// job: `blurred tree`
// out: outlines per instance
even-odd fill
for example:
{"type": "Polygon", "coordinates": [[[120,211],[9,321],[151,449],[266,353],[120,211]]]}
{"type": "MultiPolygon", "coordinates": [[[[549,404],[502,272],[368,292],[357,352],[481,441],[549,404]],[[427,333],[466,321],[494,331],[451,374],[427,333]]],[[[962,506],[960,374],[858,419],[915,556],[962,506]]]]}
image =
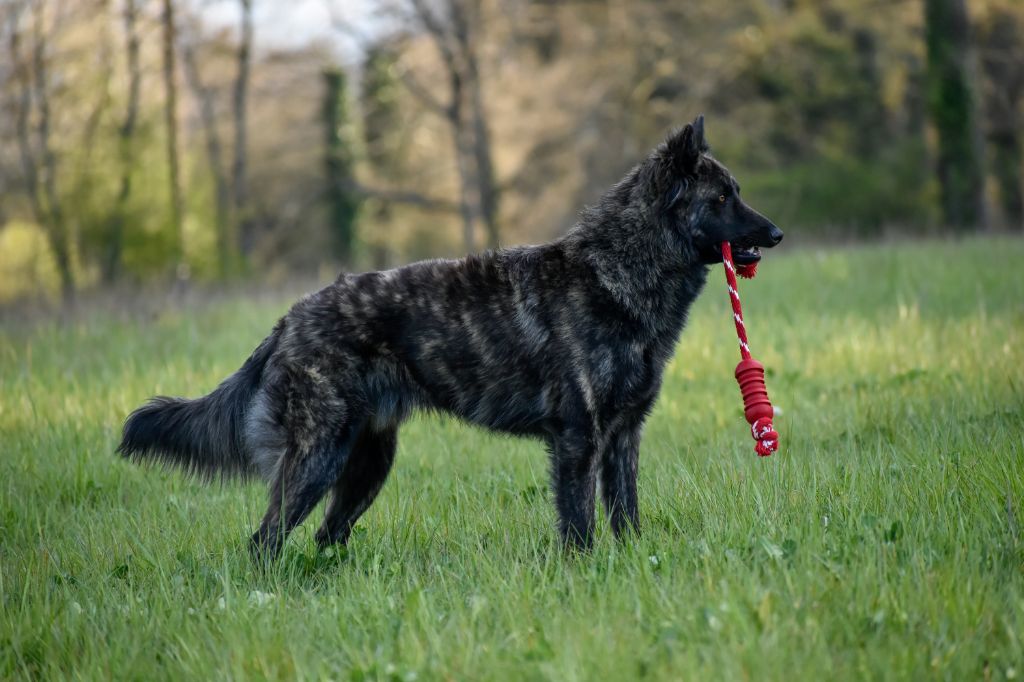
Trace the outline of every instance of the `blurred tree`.
{"type": "Polygon", "coordinates": [[[254,237],[253,232],[253,221],[248,204],[247,159],[248,132],[247,127],[247,110],[253,34],[252,0],[239,0],[241,13],[240,35],[237,53],[237,75],[235,81],[233,98],[234,126],[234,159],[232,169],[232,191],[234,214],[238,223],[239,249],[243,256],[247,256],[252,250],[254,237]]]}
{"type": "Polygon", "coordinates": [[[136,0],[124,0],[123,16],[125,36],[125,51],[129,82],[127,103],[123,120],[118,130],[118,135],[121,170],[119,189],[109,226],[101,268],[103,281],[108,284],[118,279],[121,273],[125,225],[127,221],[128,202],[131,195],[133,174],[135,162],[135,133],[138,119],[141,81],[140,52],[136,0]]]}
{"type": "MultiPolygon", "coordinates": [[[[371,38],[347,22],[339,12],[332,11],[333,27],[358,42],[364,54],[362,66],[362,86],[359,99],[366,164],[363,169],[369,177],[369,184],[352,180],[352,192],[363,198],[372,200],[378,208],[377,219],[390,219],[392,207],[402,205],[435,213],[455,213],[459,208],[450,201],[431,196],[429,190],[411,189],[411,183],[427,186],[426,179],[437,175],[432,168],[425,174],[408,151],[422,128],[420,117],[421,112],[444,113],[444,107],[420,83],[412,71],[400,64],[400,55],[410,48],[410,42],[402,35],[371,38]]],[[[375,239],[371,247],[385,246],[375,239]]]]}
{"type": "Polygon", "coordinates": [[[479,54],[481,40],[478,34],[484,24],[479,16],[481,10],[478,0],[467,9],[475,15],[472,19],[468,20],[466,29],[458,32],[464,54],[469,103],[472,122],[472,142],[479,194],[480,212],[483,220],[489,248],[495,249],[500,246],[500,230],[498,222],[499,200],[499,189],[496,183],[492,154],[492,146],[490,129],[484,99],[479,60],[479,54]]]}
{"type": "Polygon", "coordinates": [[[185,251],[184,208],[180,176],[180,161],[178,143],[176,60],[176,45],[177,39],[174,8],[174,0],[163,0],[162,25],[163,49],[163,60],[162,65],[165,95],[166,151],[169,174],[170,214],[170,222],[176,238],[175,249],[175,275],[178,281],[182,282],[188,278],[189,274],[185,251]]]}
{"type": "MultiPolygon", "coordinates": [[[[111,149],[108,122],[112,101],[112,84],[114,72],[114,29],[111,9],[113,0],[83,0],[78,7],[94,13],[94,37],[97,42],[87,84],[76,102],[62,96],[56,107],[59,115],[55,117],[55,128],[61,129],[56,138],[64,180],[61,190],[63,204],[74,207],[67,216],[73,256],[77,257],[79,269],[88,279],[92,259],[102,262],[105,250],[104,246],[112,215],[117,207],[113,201],[101,210],[91,202],[90,197],[107,192],[110,176],[97,171],[109,155],[111,149]],[[72,146],[65,140],[70,132],[81,132],[72,146]],[[68,122],[80,120],[79,124],[68,127],[68,122]]],[[[69,46],[54,58],[60,78],[67,78],[67,61],[74,48],[69,46]]],[[[73,21],[71,26],[66,42],[76,33],[73,21]]]]}
{"type": "Polygon", "coordinates": [[[993,171],[998,184],[1004,218],[1011,226],[1024,230],[1024,153],[1021,128],[1024,123],[1024,30],[1024,12],[1020,6],[1014,12],[1008,4],[993,7],[979,27],[980,60],[985,77],[985,100],[993,171]]]}
{"type": "Polygon", "coordinates": [[[57,185],[57,160],[52,141],[50,96],[52,87],[49,76],[49,38],[52,27],[46,24],[47,4],[44,0],[30,0],[26,2],[12,2],[9,7],[9,50],[14,77],[17,83],[16,128],[17,141],[26,191],[35,220],[45,231],[59,275],[61,299],[66,308],[73,305],[75,294],[75,280],[72,268],[71,242],[63,208],[57,185]],[[30,11],[31,38],[30,55],[25,53],[22,46],[22,14],[27,6],[30,11]]]}
{"type": "MultiPolygon", "coordinates": [[[[674,125],[705,111],[714,148],[743,181],[745,195],[780,221],[817,236],[830,230],[851,238],[938,225],[939,209],[958,218],[942,224],[985,222],[964,214],[963,201],[984,217],[982,155],[987,157],[1000,220],[1023,223],[1024,5],[1018,0],[928,0],[892,3],[851,0],[741,0],[684,3],[650,0],[375,0],[376,20],[345,28],[363,52],[333,85],[324,71],[338,68],[339,56],[325,45],[271,46],[254,44],[255,0],[215,0],[240,10],[232,26],[212,20],[208,2],[123,0],[0,0],[0,221],[14,224],[47,267],[36,268],[50,293],[128,277],[151,278],[187,262],[197,277],[230,275],[245,258],[278,277],[313,270],[343,254],[351,267],[378,266],[510,242],[546,240],[573,224],[580,204],[592,201],[674,125]],[[970,6],[978,71],[970,72],[964,4],[970,6]],[[168,56],[159,30],[178,40],[168,56]],[[180,56],[184,86],[173,91],[177,66],[180,56]],[[361,76],[358,99],[345,91],[361,76]]],[[[325,0],[338,15],[363,16],[348,0],[325,0]]],[[[4,281],[11,281],[14,258],[0,252],[4,281]]]]}
{"type": "Polygon", "coordinates": [[[367,46],[362,66],[362,83],[360,103],[362,114],[362,127],[367,159],[373,168],[385,172],[393,170],[400,152],[399,137],[394,133],[402,128],[398,108],[400,104],[397,81],[394,76],[397,60],[395,52],[389,43],[383,41],[367,46]]]}
{"type": "MultiPolygon", "coordinates": [[[[883,75],[880,63],[878,34],[868,26],[857,26],[850,31],[854,56],[854,68],[857,76],[854,88],[857,92],[852,101],[857,106],[852,117],[855,136],[861,140],[871,140],[876,144],[884,144],[890,137],[885,106],[883,100],[883,75]]],[[[867,150],[872,150],[872,145],[858,144],[855,148],[864,156],[867,150]]]]}
{"type": "Polygon", "coordinates": [[[232,199],[231,187],[224,167],[223,156],[223,146],[219,131],[214,91],[203,82],[196,54],[196,47],[191,40],[186,40],[183,49],[183,62],[187,81],[197,101],[209,168],[214,184],[215,227],[217,235],[218,270],[221,276],[227,276],[231,270],[236,246],[233,232],[232,199]]]}
{"type": "Polygon", "coordinates": [[[970,71],[970,26],[965,0],[925,0],[925,35],[928,63],[928,101],[930,117],[938,135],[938,176],[942,189],[942,204],[945,221],[951,227],[963,230],[986,225],[987,218],[984,200],[984,167],[970,71]]]}
{"type": "MultiPolygon", "coordinates": [[[[360,93],[363,139],[370,173],[373,178],[387,178],[393,183],[402,175],[400,160],[402,141],[398,85],[394,75],[397,59],[394,49],[386,40],[366,47],[362,68],[362,87],[360,93]]],[[[381,198],[375,202],[374,222],[378,232],[365,241],[371,252],[374,268],[383,269],[388,265],[389,249],[385,235],[379,233],[381,226],[388,224],[392,216],[392,202],[381,198]]]]}
{"type": "Polygon", "coordinates": [[[490,143],[490,132],[483,100],[479,55],[483,22],[479,0],[443,0],[440,13],[436,11],[424,0],[409,0],[418,25],[432,40],[441,58],[448,81],[448,99],[441,103],[425,89],[416,87],[412,90],[429,108],[442,114],[450,127],[455,157],[460,179],[460,210],[463,226],[463,236],[467,252],[475,249],[475,226],[478,220],[483,220],[488,247],[496,247],[501,239],[498,221],[498,188],[495,181],[490,143]]]}
{"type": "Polygon", "coordinates": [[[878,33],[851,9],[840,4],[826,3],[810,3],[791,9],[778,9],[764,28],[771,33],[767,48],[761,40],[752,44],[741,58],[744,64],[739,73],[738,90],[719,94],[719,102],[736,107],[740,100],[753,98],[771,103],[772,123],[769,134],[774,159],[795,162],[819,156],[825,148],[839,148],[863,158],[873,157],[890,136],[883,94],[883,78],[878,33]]]}
{"type": "Polygon", "coordinates": [[[333,239],[334,255],[342,264],[351,265],[356,220],[359,202],[352,189],[354,160],[351,151],[350,123],[346,95],[346,81],[344,73],[337,68],[324,71],[324,96],[323,119],[325,138],[326,197],[329,208],[329,226],[333,239]]]}

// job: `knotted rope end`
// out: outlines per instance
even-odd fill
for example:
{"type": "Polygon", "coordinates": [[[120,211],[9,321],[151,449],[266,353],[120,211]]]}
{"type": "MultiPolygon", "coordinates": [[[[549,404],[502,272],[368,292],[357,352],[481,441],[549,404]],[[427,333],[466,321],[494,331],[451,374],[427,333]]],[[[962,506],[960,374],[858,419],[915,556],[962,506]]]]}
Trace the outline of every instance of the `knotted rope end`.
{"type": "Polygon", "coordinates": [[[751,427],[753,437],[757,441],[755,445],[755,451],[759,457],[766,457],[777,451],[779,447],[779,435],[774,429],[772,422],[770,418],[759,418],[751,427]]]}

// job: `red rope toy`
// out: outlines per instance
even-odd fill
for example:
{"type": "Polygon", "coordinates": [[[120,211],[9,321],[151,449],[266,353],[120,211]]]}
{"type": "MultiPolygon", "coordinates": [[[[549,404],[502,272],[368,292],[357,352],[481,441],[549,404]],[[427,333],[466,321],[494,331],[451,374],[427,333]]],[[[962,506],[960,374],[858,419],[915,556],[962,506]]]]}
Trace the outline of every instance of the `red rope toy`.
{"type": "Polygon", "coordinates": [[[756,273],[757,263],[735,266],[733,262],[731,247],[728,241],[724,241],[721,246],[726,277],[742,359],[736,368],[735,375],[739,384],[744,403],[746,421],[751,424],[752,435],[756,442],[755,449],[758,456],[765,457],[778,450],[779,444],[779,436],[771,423],[775,411],[769,399],[764,379],[764,368],[762,364],[751,357],[747,339],[737,287],[736,275],[746,278],[752,278],[756,273]]]}

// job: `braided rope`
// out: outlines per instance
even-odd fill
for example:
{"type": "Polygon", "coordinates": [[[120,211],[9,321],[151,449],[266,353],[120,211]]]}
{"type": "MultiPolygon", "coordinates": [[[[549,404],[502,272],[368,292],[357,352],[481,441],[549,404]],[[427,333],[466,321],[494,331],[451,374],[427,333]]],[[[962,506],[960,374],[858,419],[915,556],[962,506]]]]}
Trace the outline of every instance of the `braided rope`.
{"type": "Polygon", "coordinates": [[[736,377],[740,387],[745,409],[744,414],[751,427],[751,433],[756,442],[754,451],[761,457],[767,456],[779,449],[779,436],[772,424],[774,409],[769,400],[764,380],[764,367],[751,356],[739,296],[736,276],[753,277],[756,269],[756,263],[751,266],[740,266],[738,273],[732,257],[731,245],[726,241],[721,244],[728,290],[733,311],[733,317],[740,347],[741,361],[736,369],[736,377]]]}
{"type": "Polygon", "coordinates": [[[727,241],[722,243],[722,251],[726,274],[727,286],[733,311],[733,317],[739,341],[741,356],[744,360],[752,359],[748,343],[737,286],[736,270],[733,262],[731,246],[727,241]]]}

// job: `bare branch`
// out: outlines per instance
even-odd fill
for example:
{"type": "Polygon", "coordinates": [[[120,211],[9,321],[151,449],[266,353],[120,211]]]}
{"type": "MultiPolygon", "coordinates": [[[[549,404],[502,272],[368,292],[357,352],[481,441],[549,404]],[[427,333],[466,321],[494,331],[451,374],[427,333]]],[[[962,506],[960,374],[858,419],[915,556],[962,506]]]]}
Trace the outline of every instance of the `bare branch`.
{"type": "MultiPolygon", "coordinates": [[[[417,80],[410,69],[401,68],[396,75],[409,92],[427,109],[433,113],[445,117],[450,116],[451,104],[443,102],[417,80]]],[[[368,52],[374,47],[374,40],[344,18],[332,3],[328,3],[332,26],[337,31],[346,35],[355,40],[363,52],[368,52]]]]}
{"type": "Polygon", "coordinates": [[[429,111],[445,118],[450,118],[454,106],[453,102],[445,103],[435,96],[424,86],[419,82],[410,69],[406,68],[398,68],[396,75],[409,92],[429,111]]]}
{"type": "MultiPolygon", "coordinates": [[[[441,22],[426,5],[423,0],[409,0],[421,25],[433,39],[448,69],[457,70],[457,57],[452,47],[452,41],[454,37],[448,29],[441,22]]],[[[456,3],[452,2],[453,9],[452,14],[454,20],[458,12],[454,7],[456,3]]]]}

